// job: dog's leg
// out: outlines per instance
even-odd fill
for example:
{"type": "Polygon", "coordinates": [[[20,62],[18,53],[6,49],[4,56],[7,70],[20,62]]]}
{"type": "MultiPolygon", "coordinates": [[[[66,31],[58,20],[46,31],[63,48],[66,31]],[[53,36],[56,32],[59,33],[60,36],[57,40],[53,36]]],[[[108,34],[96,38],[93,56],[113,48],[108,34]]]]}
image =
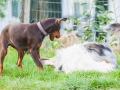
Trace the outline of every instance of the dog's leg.
{"type": "Polygon", "coordinates": [[[3,63],[5,57],[7,53],[7,50],[6,49],[2,49],[0,53],[1,54],[0,57],[0,75],[2,75],[3,63]]]}
{"type": "Polygon", "coordinates": [[[38,48],[37,55],[40,60],[40,52],[38,48]]]}
{"type": "Polygon", "coordinates": [[[19,68],[22,68],[22,60],[24,56],[24,51],[23,50],[19,50],[17,49],[18,54],[18,58],[17,63],[16,63],[19,68]]]}
{"type": "Polygon", "coordinates": [[[8,42],[9,41],[5,40],[1,43],[0,52],[0,75],[2,75],[2,72],[4,59],[7,53],[8,42]]]}
{"type": "Polygon", "coordinates": [[[37,55],[37,51],[35,50],[31,50],[33,49],[29,50],[30,54],[34,61],[36,65],[39,70],[43,70],[43,67],[40,61],[39,60],[38,56],[37,55]]]}

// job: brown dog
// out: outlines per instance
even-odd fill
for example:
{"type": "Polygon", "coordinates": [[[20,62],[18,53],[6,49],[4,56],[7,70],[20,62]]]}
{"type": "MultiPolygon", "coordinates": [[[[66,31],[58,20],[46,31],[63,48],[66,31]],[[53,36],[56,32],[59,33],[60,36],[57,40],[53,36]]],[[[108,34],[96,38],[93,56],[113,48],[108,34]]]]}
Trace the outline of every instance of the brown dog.
{"type": "Polygon", "coordinates": [[[50,36],[50,40],[53,41],[54,39],[54,37],[59,38],[60,36],[60,31],[59,33],[60,27],[60,23],[61,21],[65,21],[68,19],[66,18],[49,18],[42,21],[42,22],[26,24],[15,22],[16,23],[12,23],[8,25],[2,30],[0,38],[0,75],[2,75],[3,63],[5,57],[7,53],[7,49],[9,45],[16,49],[18,53],[18,58],[17,63],[16,63],[18,67],[22,68],[22,60],[24,55],[24,51],[28,51],[33,59],[35,63],[39,70],[42,70],[43,68],[43,67],[40,61],[39,62],[40,57],[39,53],[39,49],[42,43],[42,42],[46,35],[49,35],[50,36]]]}

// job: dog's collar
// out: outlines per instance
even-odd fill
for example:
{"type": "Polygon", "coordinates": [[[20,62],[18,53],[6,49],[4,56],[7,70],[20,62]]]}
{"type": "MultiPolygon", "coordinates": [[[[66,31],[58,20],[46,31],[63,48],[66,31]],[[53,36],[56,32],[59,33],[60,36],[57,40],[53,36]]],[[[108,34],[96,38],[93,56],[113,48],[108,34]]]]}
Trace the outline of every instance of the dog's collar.
{"type": "Polygon", "coordinates": [[[46,31],[45,31],[41,25],[41,23],[39,21],[37,24],[38,27],[45,36],[47,36],[48,35],[46,31]]]}

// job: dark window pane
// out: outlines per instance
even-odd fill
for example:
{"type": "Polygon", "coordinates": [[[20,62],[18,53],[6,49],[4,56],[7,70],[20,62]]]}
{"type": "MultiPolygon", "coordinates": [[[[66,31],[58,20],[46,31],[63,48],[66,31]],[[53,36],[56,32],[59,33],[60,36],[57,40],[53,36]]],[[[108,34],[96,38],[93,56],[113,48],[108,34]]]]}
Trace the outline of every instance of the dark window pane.
{"type": "Polygon", "coordinates": [[[12,16],[17,17],[18,17],[18,1],[12,1],[12,16]]]}

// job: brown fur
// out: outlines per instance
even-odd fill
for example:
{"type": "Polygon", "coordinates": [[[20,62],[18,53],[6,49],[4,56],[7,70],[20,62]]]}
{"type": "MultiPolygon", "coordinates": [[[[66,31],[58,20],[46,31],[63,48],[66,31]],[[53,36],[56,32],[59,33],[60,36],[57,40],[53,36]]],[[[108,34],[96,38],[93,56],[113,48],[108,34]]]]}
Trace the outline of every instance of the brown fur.
{"type": "Polygon", "coordinates": [[[111,46],[114,52],[120,52],[120,23],[114,23],[110,25],[110,29],[112,30],[113,37],[117,40],[114,41],[111,41],[111,45],[113,46],[111,46]]]}
{"type": "MultiPolygon", "coordinates": [[[[40,48],[44,38],[45,38],[45,36],[39,29],[36,23],[25,24],[16,22],[15,23],[11,23],[4,28],[1,33],[0,40],[0,45],[1,43],[0,50],[0,75],[2,75],[2,72],[4,59],[7,53],[7,49],[9,45],[16,49],[18,53],[18,57],[17,64],[18,67],[22,68],[22,60],[24,56],[24,51],[28,51],[33,59],[35,63],[39,70],[43,70],[43,67],[40,61],[38,60],[40,59],[39,48],[40,48]]],[[[66,21],[66,18],[50,18],[43,20],[41,23],[41,24],[44,29],[48,34],[50,36],[50,40],[52,40],[53,41],[55,37],[58,38],[60,37],[60,31],[59,33],[60,27],[60,22],[62,21],[66,21]]]]}
{"type": "Polygon", "coordinates": [[[120,38],[120,24],[119,23],[115,23],[110,25],[110,29],[112,29],[112,33],[119,38],[120,38]]]}
{"type": "Polygon", "coordinates": [[[76,43],[80,43],[79,39],[76,35],[76,32],[72,32],[68,34],[64,34],[59,38],[60,44],[60,48],[63,47],[61,48],[65,47],[64,48],[72,45],[76,43]]]}

